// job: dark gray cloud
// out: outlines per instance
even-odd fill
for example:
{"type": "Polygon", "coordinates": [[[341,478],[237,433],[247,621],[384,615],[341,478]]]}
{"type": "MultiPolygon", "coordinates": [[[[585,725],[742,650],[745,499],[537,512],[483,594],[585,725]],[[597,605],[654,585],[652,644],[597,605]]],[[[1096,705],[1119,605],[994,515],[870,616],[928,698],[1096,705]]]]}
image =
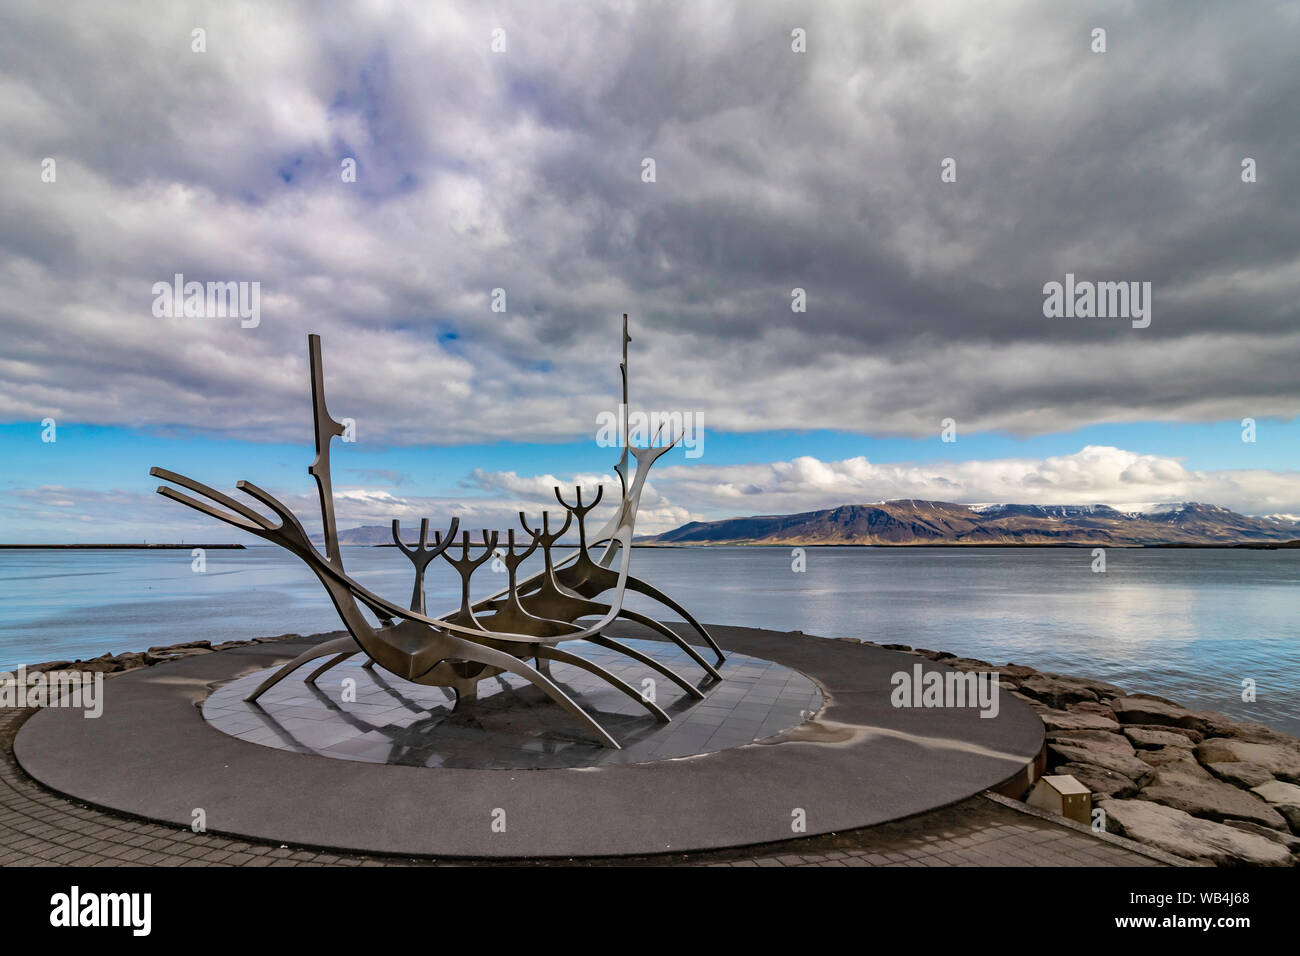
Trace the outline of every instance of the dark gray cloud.
{"type": "Polygon", "coordinates": [[[634,394],[654,407],[704,409],[712,429],[844,428],[882,434],[932,434],[945,416],[972,428],[1044,432],[1110,420],[1192,420],[1295,415],[1299,353],[1300,225],[1295,3],[738,3],[644,3],[582,9],[569,4],[402,4],[324,14],[313,4],[8,4],[0,19],[0,222],[0,417],[162,426],[184,423],[256,440],[305,438],[304,333],[323,331],[333,404],[387,441],[546,439],[580,434],[617,392],[617,314],[632,313],[634,394]],[[1153,324],[1043,318],[1041,286],[1070,272],[1087,279],[1151,281],[1155,296],[1153,324]],[[262,325],[250,330],[229,319],[154,319],[150,286],[180,271],[189,279],[262,282],[262,325]],[[1090,52],[1091,28],[1107,29],[1108,53],[1090,52]],[[790,312],[791,288],[807,289],[808,313],[790,312]],[[42,158],[57,159],[58,183],[39,181],[42,158]],[[1239,162],[1255,158],[1260,181],[1243,185],[1239,162]],[[358,160],[358,183],[340,181],[342,158],[358,160]],[[490,290],[506,289],[508,312],[489,311],[490,290]],[[942,158],[957,160],[957,182],[940,183],[942,158]],[[190,52],[193,28],[207,29],[207,53],[190,52]],[[807,54],[790,51],[793,28],[807,30],[807,54]],[[655,159],[657,182],[640,181],[642,158],[655,159]],[[506,30],[506,53],[489,51],[495,27],[506,30]]]}

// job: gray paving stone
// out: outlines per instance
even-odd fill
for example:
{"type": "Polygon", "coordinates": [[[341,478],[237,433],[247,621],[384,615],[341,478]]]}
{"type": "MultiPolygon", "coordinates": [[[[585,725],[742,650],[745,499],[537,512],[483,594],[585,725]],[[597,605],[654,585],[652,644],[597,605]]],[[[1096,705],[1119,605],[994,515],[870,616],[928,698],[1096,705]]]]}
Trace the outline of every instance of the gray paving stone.
{"type": "MultiPolygon", "coordinates": [[[[597,860],[573,862],[666,865],[755,866],[988,866],[1161,866],[1161,862],[1046,820],[1025,816],[990,800],[978,797],[913,818],[857,831],[794,840],[761,854],[740,850],[617,861],[597,860]]],[[[0,866],[92,865],[97,866],[398,866],[465,865],[431,860],[382,859],[264,844],[127,819],[65,800],[26,777],[13,759],[11,742],[26,713],[0,710],[0,866]]]]}

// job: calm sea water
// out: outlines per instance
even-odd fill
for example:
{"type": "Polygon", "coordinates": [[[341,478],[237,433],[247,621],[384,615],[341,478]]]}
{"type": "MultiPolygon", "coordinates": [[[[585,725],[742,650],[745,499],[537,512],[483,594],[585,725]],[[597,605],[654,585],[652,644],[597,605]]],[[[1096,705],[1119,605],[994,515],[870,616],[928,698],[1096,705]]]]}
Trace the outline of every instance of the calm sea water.
{"type": "MultiPolygon", "coordinates": [[[[633,571],[673,595],[703,621],[902,643],[1112,681],[1131,691],[1146,690],[1198,707],[1262,721],[1300,736],[1300,551],[1108,550],[1106,573],[1093,573],[1088,549],[926,549],[808,548],[805,573],[793,573],[789,548],[636,549],[633,571]],[[1256,681],[1257,702],[1241,701],[1242,680],[1256,681]]],[[[252,547],[242,551],[208,551],[205,573],[193,573],[189,551],[0,551],[0,669],[52,659],[83,658],[193,639],[229,640],[291,632],[311,634],[341,627],[322,589],[304,566],[278,548],[252,547]]],[[[405,606],[411,590],[410,563],[392,548],[345,548],[345,564],[365,586],[405,606]]],[[[429,569],[429,608],[447,610],[458,602],[458,586],[447,568],[429,569]]],[[[482,596],[503,586],[505,575],[492,572],[480,570],[482,596]]],[[[655,613],[654,604],[633,596],[628,606],[655,613]]]]}

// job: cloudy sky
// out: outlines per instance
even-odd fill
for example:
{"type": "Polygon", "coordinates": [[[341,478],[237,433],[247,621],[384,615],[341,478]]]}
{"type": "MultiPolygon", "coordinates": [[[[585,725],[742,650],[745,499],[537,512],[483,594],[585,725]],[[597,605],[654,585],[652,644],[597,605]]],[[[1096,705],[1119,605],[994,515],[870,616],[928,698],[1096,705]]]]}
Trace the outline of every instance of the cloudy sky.
{"type": "Polygon", "coordinates": [[[617,452],[596,442],[596,417],[617,405],[620,314],[630,314],[633,405],[692,414],[705,430],[697,458],[675,449],[657,465],[639,531],[664,531],[686,520],[802,510],[897,497],[1050,503],[1208,501],[1253,514],[1300,513],[1300,140],[1296,2],[1002,2],[360,3],[328,10],[306,3],[7,3],[0,19],[0,540],[237,540],[236,533],[155,496],[147,468],[160,464],[223,489],[247,477],[313,515],[306,333],[321,332],[332,414],[356,420],[356,442],[334,446],[341,526],[459,513],[472,525],[502,526],[516,509],[538,510],[554,485],[607,481],[617,452]],[[1044,284],[1077,281],[1151,283],[1151,320],[1044,316],[1044,284]],[[227,316],[157,316],[155,283],[258,282],[258,324],[227,316]]]}

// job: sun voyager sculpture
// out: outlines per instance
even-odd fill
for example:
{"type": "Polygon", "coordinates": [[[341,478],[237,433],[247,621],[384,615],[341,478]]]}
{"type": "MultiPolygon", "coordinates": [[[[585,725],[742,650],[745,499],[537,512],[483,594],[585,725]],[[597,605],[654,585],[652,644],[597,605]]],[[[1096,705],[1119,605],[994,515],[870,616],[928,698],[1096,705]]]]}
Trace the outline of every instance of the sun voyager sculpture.
{"type": "MultiPolygon", "coordinates": [[[[550,677],[549,661],[562,662],[592,673],[640,703],[660,722],[672,719],[663,709],[617,676],[559,644],[582,640],[619,652],[666,677],[694,699],[705,697],[698,685],[646,653],[603,633],[617,618],[645,625],[679,646],[707,675],[699,684],[722,680],[717,668],[726,658],[708,631],[677,602],[653,586],[629,574],[632,539],[639,502],[650,466],[679,440],[642,448],[624,442],[616,469],[623,492],[617,512],[598,530],[587,529],[586,518],[603,498],[604,486],[584,505],[580,486],[571,505],[555,487],[556,498],[564,513],[563,524],[553,530],[550,513],[543,511],[535,529],[522,511],[519,516],[525,540],[509,529],[505,549],[498,554],[507,571],[507,589],[474,603],[470,597],[472,573],[498,551],[499,532],[483,530],[477,545],[466,530],[456,545],[459,518],[452,518],[445,536],[436,530],[430,547],[428,518],[422,520],[417,544],[403,543],[398,519],[391,522],[394,542],[414,565],[415,581],[409,609],[371,592],[345,572],[337,531],[330,470],[330,443],[345,427],[329,415],[325,399],[320,336],[308,336],[316,456],[308,470],[318,487],[324,538],[323,555],[288,507],[252,482],[238,481],[236,488],[274,513],[274,521],[240,501],[185,476],[154,466],[149,474],[201,495],[215,506],[162,484],[157,493],[285,548],[305,562],[324,587],[349,634],[317,644],[277,670],[245,699],[251,702],[310,660],[330,658],[306,678],[313,684],[325,671],[360,652],[367,656],[366,667],[380,667],[408,681],[452,690],[456,706],[476,698],[478,682],[507,672],[528,680],[581,722],[604,746],[619,749],[619,744],[550,677]],[[426,614],[424,576],[428,564],[441,555],[462,580],[459,608],[440,617],[426,614]],[[713,664],[667,625],[622,606],[627,590],[648,596],[681,616],[716,655],[713,664]],[[553,548],[575,523],[579,548],[557,557],[553,548]],[[544,567],[520,581],[519,566],[540,547],[544,567]],[[635,474],[628,480],[629,451],[636,460],[635,474]],[[363,608],[377,619],[372,625],[363,608]]],[[[627,316],[622,316],[622,434],[626,437],[628,407],[627,316]]]]}

